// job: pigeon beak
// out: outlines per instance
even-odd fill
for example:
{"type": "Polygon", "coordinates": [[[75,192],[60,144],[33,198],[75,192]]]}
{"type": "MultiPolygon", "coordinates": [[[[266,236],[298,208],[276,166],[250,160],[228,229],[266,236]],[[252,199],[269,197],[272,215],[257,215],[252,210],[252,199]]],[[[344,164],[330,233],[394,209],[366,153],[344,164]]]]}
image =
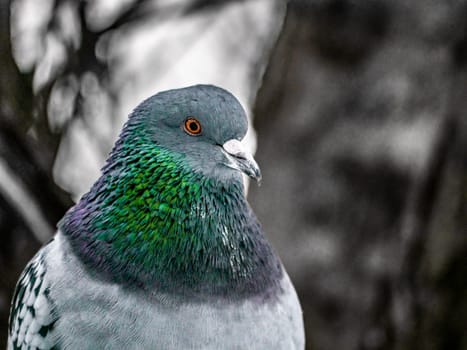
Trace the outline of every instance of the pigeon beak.
{"type": "Polygon", "coordinates": [[[224,143],[222,147],[232,162],[232,164],[227,165],[232,168],[236,169],[244,173],[248,176],[260,182],[261,180],[261,173],[260,169],[258,165],[251,154],[245,150],[241,142],[235,139],[231,139],[224,143]]]}

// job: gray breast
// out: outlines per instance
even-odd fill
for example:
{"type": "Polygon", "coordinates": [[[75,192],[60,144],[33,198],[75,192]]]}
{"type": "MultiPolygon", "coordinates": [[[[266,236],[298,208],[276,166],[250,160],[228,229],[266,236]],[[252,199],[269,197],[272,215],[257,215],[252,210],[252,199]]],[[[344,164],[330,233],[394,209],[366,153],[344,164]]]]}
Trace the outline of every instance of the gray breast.
{"type": "Polygon", "coordinates": [[[188,303],[174,302],[168,295],[158,295],[149,299],[144,294],[129,291],[118,284],[104,283],[90,277],[86,270],[71,252],[62,236],[58,233],[55,246],[50,249],[49,269],[50,295],[55,302],[59,316],[54,334],[65,349],[245,349],[282,349],[291,350],[304,348],[304,333],[301,309],[294,289],[286,273],[281,281],[282,289],[276,297],[265,300],[248,299],[231,303],[188,303]]]}

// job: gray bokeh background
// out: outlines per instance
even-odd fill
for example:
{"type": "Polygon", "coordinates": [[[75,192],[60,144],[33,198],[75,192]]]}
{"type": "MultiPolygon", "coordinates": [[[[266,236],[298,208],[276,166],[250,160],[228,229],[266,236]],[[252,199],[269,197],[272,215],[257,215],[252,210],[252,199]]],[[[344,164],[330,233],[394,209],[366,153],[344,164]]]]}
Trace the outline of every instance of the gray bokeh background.
{"type": "Polygon", "coordinates": [[[0,0],[0,348],[5,345],[10,298],[17,278],[31,256],[53,235],[56,222],[94,181],[128,113],[142,99],[158,91],[198,83],[213,83],[233,91],[248,112],[252,127],[245,141],[255,154],[263,173],[263,186],[249,185],[249,200],[292,277],[303,306],[308,349],[467,349],[467,116],[467,2],[353,0],[229,0],[123,0],[119,1],[23,0],[0,0]]]}

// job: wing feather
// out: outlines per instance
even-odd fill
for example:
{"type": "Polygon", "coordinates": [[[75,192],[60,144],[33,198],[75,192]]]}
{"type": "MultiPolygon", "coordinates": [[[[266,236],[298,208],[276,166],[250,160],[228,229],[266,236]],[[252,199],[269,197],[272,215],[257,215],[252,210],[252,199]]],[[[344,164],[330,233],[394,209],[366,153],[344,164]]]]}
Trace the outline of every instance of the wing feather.
{"type": "Polygon", "coordinates": [[[53,304],[49,296],[49,292],[46,274],[46,265],[45,261],[48,249],[45,247],[30,261],[21,275],[16,287],[11,307],[9,322],[9,328],[8,349],[48,349],[57,348],[56,344],[53,344],[52,332],[57,318],[54,311],[53,304]]]}

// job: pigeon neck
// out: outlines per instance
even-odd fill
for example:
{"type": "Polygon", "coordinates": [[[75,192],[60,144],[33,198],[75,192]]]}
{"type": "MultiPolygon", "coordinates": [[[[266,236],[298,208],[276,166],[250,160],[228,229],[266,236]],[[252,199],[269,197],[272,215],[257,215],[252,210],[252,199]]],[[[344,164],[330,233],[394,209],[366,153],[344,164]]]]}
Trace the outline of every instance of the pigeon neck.
{"type": "Polygon", "coordinates": [[[191,170],[183,158],[161,148],[139,148],[134,145],[126,148],[117,144],[118,152],[113,153],[100,178],[89,192],[66,214],[59,227],[68,238],[74,251],[79,255],[90,270],[115,282],[152,290],[194,298],[219,297],[230,299],[259,295],[263,297],[275,292],[282,274],[280,264],[262,233],[258,222],[245,199],[241,181],[220,182],[202,176],[191,170]]]}

